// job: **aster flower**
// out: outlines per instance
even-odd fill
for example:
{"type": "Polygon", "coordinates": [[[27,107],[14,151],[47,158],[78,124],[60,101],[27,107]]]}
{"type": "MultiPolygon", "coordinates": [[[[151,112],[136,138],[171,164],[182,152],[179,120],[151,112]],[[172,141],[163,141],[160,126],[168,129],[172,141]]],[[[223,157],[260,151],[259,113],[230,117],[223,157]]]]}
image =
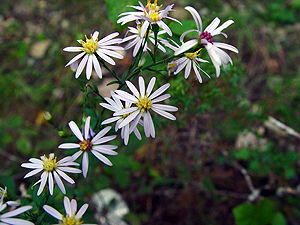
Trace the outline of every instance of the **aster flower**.
{"type": "Polygon", "coordinates": [[[171,94],[160,95],[169,88],[170,84],[169,83],[165,84],[151,94],[156,80],[155,76],[151,79],[146,90],[145,83],[143,77],[139,77],[139,87],[140,91],[138,91],[134,85],[130,81],[126,81],[126,84],[133,94],[133,95],[121,90],[114,91],[117,93],[116,97],[126,102],[130,103],[135,104],[135,106],[115,112],[112,116],[120,116],[130,114],[120,123],[118,128],[122,128],[132,121],[129,132],[135,128],[140,121],[141,117],[143,117],[142,126],[143,124],[146,137],[152,136],[154,139],[155,135],[155,130],[150,111],[151,110],[164,117],[172,120],[176,120],[176,117],[168,112],[166,111],[174,112],[179,109],[176,107],[157,103],[170,98],[171,94]]]}
{"type": "Polygon", "coordinates": [[[75,78],[78,78],[86,65],[86,78],[89,80],[91,76],[93,66],[97,74],[100,79],[102,78],[102,73],[100,65],[96,56],[96,54],[102,59],[111,65],[115,65],[114,61],[111,57],[119,59],[123,59],[122,55],[113,50],[123,50],[123,48],[119,46],[114,46],[114,44],[118,44],[123,40],[120,38],[114,38],[120,34],[117,32],[111,34],[105,37],[98,41],[99,32],[95,31],[89,40],[85,35],[86,41],[81,40],[77,40],[83,47],[67,47],[62,50],[69,52],[81,52],[81,53],[72,58],[66,65],[67,66],[72,65],[72,67],[76,68],[75,78]],[[82,58],[81,62],[79,63],[78,67],[74,67],[73,63],[80,59],[82,58]]]}
{"type": "MultiPolygon", "coordinates": [[[[128,36],[123,39],[123,42],[126,42],[131,40],[134,39],[134,40],[127,44],[124,49],[126,50],[134,46],[135,46],[133,52],[133,57],[135,57],[138,52],[138,51],[144,42],[147,34],[141,35],[141,28],[143,24],[141,24],[138,22],[137,21],[137,26],[136,28],[130,27],[128,27],[128,32],[132,33],[133,35],[128,36]]],[[[153,32],[150,29],[148,36],[149,40],[154,44],[155,44],[155,41],[153,32]]],[[[162,51],[165,53],[166,51],[164,47],[159,43],[157,43],[157,47],[162,51]]],[[[145,52],[147,49],[150,50],[146,41],[143,51],[145,52]]],[[[158,36],[166,32],[164,31],[159,31],[158,34],[158,36]]],[[[162,39],[158,37],[158,41],[160,41],[162,39]]]]}
{"type": "MultiPolygon", "coordinates": [[[[191,71],[192,66],[196,75],[199,82],[202,83],[202,79],[199,71],[201,71],[207,75],[210,79],[210,76],[200,67],[199,62],[203,62],[207,63],[209,61],[200,58],[199,56],[200,54],[201,48],[194,52],[186,52],[183,57],[169,63],[167,68],[169,76],[171,72],[174,72],[175,76],[177,74],[185,68],[185,79],[187,79],[191,71]]],[[[177,43],[171,40],[174,44],[173,46],[169,43],[165,41],[164,42],[165,45],[170,48],[174,51],[176,52],[180,47],[177,43]]]]}
{"type": "Polygon", "coordinates": [[[70,201],[68,197],[64,196],[64,206],[66,215],[65,216],[63,215],[58,211],[52,207],[48,205],[44,205],[43,208],[45,211],[53,217],[59,220],[60,224],[65,225],[71,225],[69,224],[78,225],[82,224],[85,225],[89,225],[87,224],[83,224],[83,222],[81,220],[82,217],[86,211],[89,205],[87,203],[85,204],[77,211],[77,202],[74,198],[70,201]]]}
{"type": "Polygon", "coordinates": [[[122,25],[128,22],[136,20],[143,20],[144,22],[141,28],[141,36],[144,36],[149,26],[149,25],[156,24],[160,27],[172,37],[172,33],[170,29],[162,20],[166,18],[166,19],[170,19],[177,22],[181,24],[181,22],[173,18],[168,16],[169,11],[174,11],[172,8],[174,4],[170,5],[169,5],[163,10],[161,9],[162,5],[161,6],[157,6],[157,0],[154,0],[154,4],[153,2],[152,4],[150,0],[148,0],[146,6],[144,6],[139,0],[139,6],[127,6],[137,10],[139,11],[134,12],[128,12],[122,13],[118,16],[124,16],[117,20],[117,23],[121,23],[121,25],[122,25]]]}
{"type": "Polygon", "coordinates": [[[105,134],[108,133],[111,128],[110,126],[104,128],[96,135],[91,134],[90,123],[91,118],[89,115],[86,119],[84,128],[82,134],[78,127],[74,121],[70,121],[68,125],[74,134],[80,141],[80,143],[65,143],[58,146],[58,148],[65,149],[70,149],[79,148],[79,151],[72,156],[75,161],[83,152],[82,164],[82,168],[83,176],[86,178],[88,167],[89,162],[88,157],[88,152],[91,152],[94,156],[107,165],[112,166],[112,163],[104,156],[101,153],[109,155],[117,155],[118,153],[112,150],[118,147],[114,145],[101,145],[116,138],[116,135],[108,136],[104,137],[105,134]]]}
{"type": "MultiPolygon", "coordinates": [[[[31,207],[33,206],[23,206],[12,211],[1,214],[0,215],[0,224],[3,225],[7,224],[20,225],[34,225],[34,223],[18,218],[11,218],[13,217],[21,214],[33,208],[31,207]]],[[[3,203],[3,200],[4,196],[3,194],[0,200],[0,212],[2,212],[8,205],[7,203],[3,203]]]]}
{"type": "MultiPolygon", "coordinates": [[[[112,99],[110,98],[105,97],[105,101],[106,99],[107,103],[100,103],[101,106],[112,111],[117,112],[121,110],[126,109],[131,107],[132,103],[126,101],[124,106],[122,102],[118,99],[113,91],[110,91],[112,99]]],[[[114,122],[116,122],[115,129],[115,131],[117,131],[120,123],[128,116],[131,114],[124,114],[126,115],[115,116],[106,120],[101,123],[102,125],[107,124],[114,122]]],[[[130,122],[123,127],[121,129],[121,138],[124,139],[124,144],[127,145],[129,140],[129,134],[132,132],[129,132],[130,122]]],[[[141,140],[141,136],[140,133],[136,127],[133,130],[133,131],[138,139],[141,140]]]]}
{"type": "Polygon", "coordinates": [[[187,33],[195,31],[198,33],[198,39],[194,39],[190,40],[183,44],[180,48],[175,51],[175,55],[178,55],[190,49],[198,44],[202,44],[206,48],[209,55],[213,63],[216,70],[216,76],[219,77],[220,73],[220,67],[222,64],[225,70],[228,62],[232,64],[232,60],[226,52],[220,49],[225,49],[238,53],[238,49],[231,45],[224,43],[214,42],[213,37],[214,36],[221,34],[227,38],[226,34],[221,31],[226,28],[234,22],[233,20],[229,20],[224,23],[219,27],[220,21],[221,20],[217,17],[209,24],[202,33],[202,21],[200,16],[196,10],[192,7],[188,6],[184,8],[189,11],[193,17],[197,27],[197,30],[189,30],[185,32],[181,35],[180,40],[183,41],[183,39],[187,33]]]}
{"type": "Polygon", "coordinates": [[[81,173],[81,170],[69,166],[78,166],[79,164],[75,162],[71,156],[66,157],[56,162],[56,158],[52,152],[47,159],[45,155],[40,157],[40,159],[32,158],[28,160],[32,163],[25,163],[21,164],[21,167],[32,169],[34,170],[26,174],[24,178],[30,177],[42,171],[40,178],[33,186],[40,183],[40,185],[37,193],[38,197],[42,192],[48,180],[49,193],[53,196],[54,181],[56,182],[59,188],[64,195],[66,193],[65,188],[62,181],[60,177],[72,184],[76,182],[68,176],[65,172],[72,173],[81,173]]]}

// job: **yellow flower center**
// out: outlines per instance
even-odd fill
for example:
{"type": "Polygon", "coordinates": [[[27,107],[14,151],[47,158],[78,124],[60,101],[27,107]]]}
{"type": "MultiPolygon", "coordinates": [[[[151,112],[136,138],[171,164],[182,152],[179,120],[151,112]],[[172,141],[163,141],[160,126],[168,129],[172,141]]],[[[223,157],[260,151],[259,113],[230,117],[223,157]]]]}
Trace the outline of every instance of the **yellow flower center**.
{"type": "Polygon", "coordinates": [[[138,102],[134,103],[138,106],[136,107],[141,111],[141,115],[142,114],[149,109],[150,109],[152,104],[150,99],[148,99],[147,94],[146,92],[146,95],[143,97],[139,96],[138,102]]]}
{"type": "Polygon", "coordinates": [[[51,172],[55,170],[56,170],[57,167],[59,163],[57,162],[56,161],[56,156],[55,158],[51,158],[50,154],[49,156],[49,160],[46,156],[45,154],[44,156],[44,160],[42,160],[43,162],[43,167],[47,172],[51,172]]]}
{"type": "Polygon", "coordinates": [[[151,0],[148,0],[147,3],[147,5],[145,7],[149,13],[150,10],[153,10],[158,11],[162,6],[162,5],[158,7],[157,4],[157,0],[154,0],[154,3],[151,4],[151,0]]]}
{"type": "Polygon", "coordinates": [[[202,48],[200,48],[200,49],[193,53],[185,53],[185,56],[191,60],[193,60],[199,56],[200,55],[199,51],[200,52],[202,48]]]}
{"type": "Polygon", "coordinates": [[[97,40],[93,40],[92,36],[92,34],[90,39],[88,39],[86,35],[85,37],[86,39],[85,43],[83,40],[80,40],[81,45],[83,46],[82,51],[83,51],[89,54],[94,54],[98,48],[97,41],[98,43],[98,38],[95,39],[97,40]]]}
{"type": "Polygon", "coordinates": [[[88,140],[84,140],[78,144],[80,144],[80,150],[84,151],[88,151],[92,149],[92,143],[88,140]]]}
{"type": "Polygon", "coordinates": [[[148,0],[147,5],[145,7],[146,10],[144,12],[145,16],[147,16],[151,21],[156,22],[160,20],[159,13],[158,14],[160,7],[161,9],[162,5],[161,6],[157,6],[157,0],[153,1],[155,2],[151,4],[151,2],[152,1],[148,0]],[[149,13],[150,11],[150,15],[149,13]]]}
{"type": "Polygon", "coordinates": [[[79,219],[75,219],[75,213],[71,216],[73,217],[69,217],[69,215],[66,215],[66,217],[62,216],[62,225],[79,225],[83,223],[84,222],[80,221],[80,217],[79,219]]]}
{"type": "Polygon", "coordinates": [[[149,16],[150,20],[153,20],[151,21],[156,22],[160,20],[160,18],[158,12],[155,11],[151,11],[150,15],[149,16]]]}

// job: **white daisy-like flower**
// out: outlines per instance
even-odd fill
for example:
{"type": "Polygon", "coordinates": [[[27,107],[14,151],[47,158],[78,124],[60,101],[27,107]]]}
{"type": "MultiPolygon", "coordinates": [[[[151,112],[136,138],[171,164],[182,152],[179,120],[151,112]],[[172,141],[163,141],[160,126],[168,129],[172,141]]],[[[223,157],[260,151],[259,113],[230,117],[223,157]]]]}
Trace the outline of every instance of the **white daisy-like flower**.
{"type": "Polygon", "coordinates": [[[124,16],[117,20],[117,23],[121,23],[121,25],[122,25],[128,22],[136,20],[144,20],[144,22],[141,28],[141,36],[144,36],[150,24],[156,24],[160,27],[172,37],[172,33],[171,29],[161,20],[165,19],[170,19],[179,23],[182,25],[181,22],[176,19],[173,18],[168,16],[169,11],[174,11],[172,8],[174,4],[170,5],[169,5],[163,10],[161,9],[162,5],[161,6],[157,6],[157,0],[154,0],[154,3],[151,3],[151,0],[148,0],[146,6],[144,6],[139,0],[139,6],[127,6],[137,10],[139,11],[134,12],[128,12],[122,13],[118,16],[124,16]]]}
{"type": "Polygon", "coordinates": [[[33,186],[40,183],[40,185],[37,193],[38,197],[42,192],[48,180],[49,193],[53,196],[54,181],[56,182],[59,188],[63,194],[66,194],[66,190],[60,177],[72,184],[76,182],[64,172],[73,173],[81,173],[81,169],[74,168],[69,166],[80,166],[74,160],[71,156],[66,157],[56,162],[56,158],[52,152],[47,159],[45,155],[40,157],[40,159],[32,158],[28,160],[32,163],[25,163],[21,164],[21,167],[32,169],[34,170],[26,174],[24,178],[30,177],[42,171],[40,178],[33,186]]]}
{"type": "Polygon", "coordinates": [[[175,55],[178,55],[184,52],[201,43],[207,50],[216,70],[216,77],[219,77],[220,73],[220,67],[222,64],[225,70],[228,62],[232,64],[232,60],[226,52],[220,49],[225,49],[238,53],[238,49],[231,45],[224,43],[214,42],[212,37],[221,34],[227,38],[226,34],[221,31],[226,28],[234,22],[233,20],[229,20],[224,23],[218,27],[220,23],[220,19],[217,17],[209,24],[202,33],[202,21],[200,16],[196,10],[192,7],[188,6],[184,8],[189,11],[193,17],[197,27],[197,30],[189,30],[183,33],[180,38],[180,41],[182,41],[186,34],[195,31],[198,33],[198,39],[194,39],[190,40],[183,44],[180,48],[175,51],[175,55]]]}
{"type": "MultiPolygon", "coordinates": [[[[123,42],[126,42],[131,40],[134,39],[134,40],[130,42],[126,45],[124,49],[126,50],[134,46],[135,46],[133,52],[133,57],[135,57],[138,52],[138,51],[144,42],[146,37],[146,32],[142,37],[141,32],[141,28],[143,24],[141,24],[137,22],[137,26],[136,28],[132,27],[128,27],[128,32],[132,33],[133,35],[128,36],[123,39],[123,42]]],[[[150,30],[148,35],[148,39],[154,44],[155,44],[155,41],[153,32],[150,30]]],[[[157,47],[162,51],[165,53],[166,52],[165,48],[158,42],[162,39],[159,37],[158,38],[157,47]]],[[[143,51],[145,52],[148,48],[148,50],[151,50],[148,46],[146,41],[143,51]]],[[[159,31],[158,34],[158,36],[166,32],[164,31],[159,31]]]]}
{"type": "Polygon", "coordinates": [[[122,55],[113,50],[123,50],[123,47],[119,46],[115,46],[115,44],[119,44],[122,40],[121,38],[114,38],[120,34],[117,32],[111,34],[105,37],[98,41],[99,32],[95,31],[89,40],[85,35],[86,41],[81,40],[77,40],[83,47],[67,47],[62,50],[69,52],[81,52],[81,53],[72,58],[66,65],[67,66],[71,65],[78,60],[82,58],[81,62],[79,64],[76,68],[75,78],[78,78],[86,65],[86,78],[89,80],[91,76],[93,66],[97,74],[100,79],[102,78],[102,73],[100,65],[98,60],[96,54],[102,59],[111,65],[115,65],[114,61],[111,57],[119,59],[123,59],[122,55]]]}
{"type": "Polygon", "coordinates": [[[173,112],[178,111],[177,107],[161,104],[156,104],[171,97],[170,93],[168,94],[160,95],[168,89],[170,85],[169,83],[165,84],[151,94],[156,80],[155,76],[151,79],[146,90],[145,83],[143,77],[139,77],[139,87],[140,91],[138,91],[134,85],[130,81],[126,81],[126,84],[133,94],[133,95],[121,90],[114,91],[117,93],[116,97],[126,102],[130,103],[135,104],[135,106],[115,112],[112,116],[120,116],[130,114],[120,123],[118,128],[122,128],[132,121],[129,133],[135,128],[140,121],[141,117],[143,117],[142,126],[143,124],[146,137],[152,136],[154,139],[155,135],[155,130],[150,111],[151,110],[164,117],[172,120],[176,120],[176,117],[168,112],[167,111],[173,112]]]}
{"type": "Polygon", "coordinates": [[[74,134],[80,141],[80,143],[65,143],[58,146],[58,148],[65,149],[70,149],[79,148],[79,151],[72,156],[75,161],[83,152],[82,165],[82,172],[84,177],[86,178],[88,167],[89,162],[88,157],[88,152],[91,152],[94,156],[107,165],[112,166],[112,164],[109,159],[102,155],[101,153],[109,155],[117,155],[118,153],[112,150],[117,148],[119,146],[111,145],[103,145],[103,144],[116,138],[116,135],[113,135],[104,137],[104,135],[108,133],[111,128],[110,126],[106,127],[100,131],[97,135],[91,135],[90,122],[91,118],[89,115],[86,119],[84,128],[82,134],[78,127],[74,121],[70,121],[68,125],[74,134]]]}
{"type": "MultiPolygon", "coordinates": [[[[0,215],[0,224],[3,225],[7,225],[5,224],[12,225],[34,225],[34,223],[18,218],[12,218],[23,213],[33,208],[31,207],[33,206],[24,206],[8,212],[1,214],[0,215]]],[[[0,200],[0,212],[2,212],[8,205],[7,203],[3,203],[3,201],[4,195],[3,195],[0,200]]]]}
{"type": "MultiPolygon", "coordinates": [[[[202,79],[199,71],[201,71],[207,75],[210,79],[210,76],[200,67],[199,62],[208,63],[208,61],[200,58],[199,56],[200,54],[201,48],[194,52],[188,52],[184,54],[184,56],[176,60],[169,63],[167,68],[169,76],[171,72],[174,72],[175,76],[177,74],[185,68],[185,79],[187,79],[190,73],[192,68],[193,68],[199,82],[202,83],[202,79]]],[[[168,47],[174,51],[176,52],[180,47],[177,43],[171,40],[174,44],[173,46],[169,43],[165,41],[163,43],[168,47]]]]}
{"type": "Polygon", "coordinates": [[[54,208],[48,205],[44,205],[43,208],[45,211],[53,217],[59,220],[60,223],[58,224],[65,225],[90,225],[88,224],[83,224],[83,221],[81,221],[82,216],[83,216],[87,209],[89,205],[86,202],[77,212],[77,202],[74,198],[70,201],[68,197],[64,196],[64,206],[66,215],[61,214],[61,213],[54,208]]]}
{"type": "MultiPolygon", "coordinates": [[[[116,96],[116,95],[112,90],[111,92],[111,96],[113,99],[105,97],[105,101],[106,99],[107,103],[100,103],[101,106],[114,112],[117,112],[124,109],[132,107],[130,106],[133,104],[127,101],[125,103],[125,107],[123,104],[116,96]]],[[[107,124],[114,122],[116,122],[115,129],[115,131],[117,131],[120,123],[128,116],[131,114],[124,114],[126,115],[115,116],[106,120],[101,123],[102,125],[107,124]]],[[[129,136],[131,132],[129,132],[130,128],[130,122],[123,127],[121,129],[121,138],[124,139],[124,144],[127,145],[129,140],[129,136]]],[[[140,133],[136,127],[133,130],[134,133],[139,140],[141,140],[141,136],[140,133]]]]}

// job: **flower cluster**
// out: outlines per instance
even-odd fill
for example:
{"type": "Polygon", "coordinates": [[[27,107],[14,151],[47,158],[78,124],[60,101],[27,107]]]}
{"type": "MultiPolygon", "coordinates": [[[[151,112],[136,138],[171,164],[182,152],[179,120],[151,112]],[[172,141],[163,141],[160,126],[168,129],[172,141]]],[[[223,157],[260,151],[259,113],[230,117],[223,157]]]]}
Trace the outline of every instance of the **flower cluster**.
{"type": "MultiPolygon", "coordinates": [[[[215,76],[219,78],[221,65],[225,70],[228,63],[233,63],[231,57],[223,50],[227,50],[238,53],[238,49],[231,45],[214,41],[214,37],[221,34],[227,37],[222,31],[234,22],[230,19],[220,26],[220,18],[216,18],[203,30],[201,16],[192,6],[184,7],[193,17],[197,29],[184,31],[179,39],[180,45],[171,39],[172,35],[171,29],[165,22],[166,18],[182,25],[180,21],[169,16],[170,11],[174,11],[173,4],[165,7],[159,6],[156,0],[152,4],[149,0],[145,6],[140,1],[138,6],[127,6],[137,11],[121,13],[117,22],[122,25],[135,21],[135,27],[129,27],[124,38],[117,38],[118,32],[110,34],[98,40],[99,32],[95,31],[90,37],[85,36],[85,40],[77,40],[81,47],[65,47],[62,51],[71,52],[79,52],[65,65],[70,67],[75,73],[76,80],[85,71],[87,81],[79,80],[86,85],[82,88],[85,97],[83,119],[84,123],[81,129],[73,120],[68,123],[69,127],[73,134],[69,142],[63,143],[58,146],[59,149],[73,149],[77,152],[58,160],[53,153],[36,158],[30,158],[28,163],[21,164],[23,168],[33,169],[23,177],[26,178],[41,173],[39,179],[33,186],[39,184],[37,195],[39,196],[46,188],[52,196],[54,192],[54,184],[56,183],[62,193],[66,195],[66,190],[61,178],[72,185],[76,182],[67,173],[82,173],[84,178],[87,177],[89,166],[89,157],[92,155],[109,167],[114,164],[104,155],[113,156],[118,154],[115,150],[119,146],[107,144],[118,136],[109,134],[113,132],[108,124],[115,122],[115,132],[119,131],[125,145],[129,143],[129,136],[133,132],[138,139],[142,140],[141,129],[147,138],[156,136],[154,113],[170,120],[176,120],[174,113],[178,111],[177,107],[162,103],[166,100],[170,100],[171,95],[166,92],[170,86],[169,82],[155,88],[156,77],[152,77],[147,85],[142,75],[144,71],[160,72],[153,68],[160,64],[167,63],[166,71],[168,75],[172,73],[177,74],[184,70],[184,77],[188,78],[190,73],[194,72],[198,81],[202,84],[201,72],[210,78],[209,74],[202,69],[209,61],[200,57],[201,52],[205,49],[216,70],[215,76]],[[92,88],[88,83],[94,70],[98,77],[102,79],[102,68],[106,69],[116,79],[115,83],[119,85],[118,89],[110,91],[111,97],[102,97],[94,83],[92,88]],[[120,79],[116,72],[109,67],[116,65],[115,59],[123,59],[123,55],[118,51],[133,48],[134,61],[120,79]],[[103,101],[99,103],[103,110],[100,117],[93,119],[97,122],[93,124],[91,116],[86,116],[87,96],[92,93],[98,95],[103,101]],[[156,59],[158,49],[167,54],[172,52],[169,58],[158,61],[156,59]],[[150,55],[153,63],[144,65],[140,64],[147,51],[150,55]],[[103,120],[102,116],[105,108],[112,111],[112,117],[103,120]],[[187,35],[196,31],[197,37],[190,40],[185,40],[187,35]],[[82,170],[74,168],[81,165],[76,162],[82,155],[81,166],[82,170]],[[125,47],[119,46],[127,42],[125,47]],[[138,77],[136,86],[134,80],[138,77]],[[149,44],[154,45],[153,49],[149,44]],[[169,39],[165,39],[168,34],[169,39]]],[[[44,205],[43,209],[52,216],[59,220],[61,224],[82,224],[81,219],[89,204],[84,204],[77,213],[77,203],[75,199],[70,200],[65,195],[64,200],[65,216],[49,205],[44,205]]],[[[32,224],[31,222],[21,223],[19,219],[10,218],[32,208],[30,206],[26,206],[0,216],[1,223],[16,224],[32,224]]],[[[47,121],[58,129],[61,136],[68,136],[55,125],[51,113],[45,114],[47,121]]],[[[0,206],[0,212],[9,204],[15,205],[14,202],[2,203],[6,191],[2,191],[0,206]]]]}

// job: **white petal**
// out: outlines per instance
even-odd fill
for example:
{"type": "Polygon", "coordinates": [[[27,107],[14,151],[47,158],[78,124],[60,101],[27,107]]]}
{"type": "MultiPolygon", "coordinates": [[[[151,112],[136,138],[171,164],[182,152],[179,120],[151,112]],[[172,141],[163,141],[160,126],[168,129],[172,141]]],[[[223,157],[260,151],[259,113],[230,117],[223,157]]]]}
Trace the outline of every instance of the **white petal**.
{"type": "Polygon", "coordinates": [[[103,53],[101,49],[99,49],[96,51],[99,56],[104,60],[110,64],[112,65],[116,65],[115,64],[114,60],[109,57],[105,54],[103,53]]]}
{"type": "Polygon", "coordinates": [[[0,219],[0,220],[5,223],[1,223],[0,221],[0,225],[5,225],[9,224],[18,225],[34,225],[34,223],[28,221],[22,220],[24,219],[10,218],[2,218],[4,219],[0,219]]]}
{"type": "MultiPolygon", "coordinates": [[[[101,146],[102,145],[97,145],[99,146],[93,146],[92,150],[94,150],[100,152],[104,154],[111,155],[117,155],[118,153],[114,151],[101,146]]],[[[128,133],[129,135],[129,132],[128,133]]]]}
{"type": "Polygon", "coordinates": [[[53,190],[54,186],[52,173],[49,172],[48,175],[48,184],[50,195],[53,195],[53,190]]]}
{"type": "Polygon", "coordinates": [[[237,48],[231,45],[224,43],[213,42],[215,43],[213,44],[217,47],[229,50],[234,52],[237,53],[239,52],[237,48]]]}
{"type": "Polygon", "coordinates": [[[151,93],[153,89],[156,79],[156,77],[152,77],[149,83],[146,91],[148,97],[149,96],[150,96],[151,93]]]}
{"type": "Polygon", "coordinates": [[[191,71],[191,61],[189,60],[186,67],[185,72],[185,79],[187,79],[191,71]]]}
{"type": "Polygon", "coordinates": [[[154,104],[151,106],[151,110],[153,108],[166,111],[170,111],[173,112],[178,111],[178,108],[173,106],[161,104],[154,104]]]}
{"type": "Polygon", "coordinates": [[[113,33],[109,35],[108,35],[97,42],[100,44],[101,44],[108,41],[109,40],[113,39],[114,38],[120,34],[117,32],[115,32],[113,33]]]}
{"type": "Polygon", "coordinates": [[[98,38],[99,32],[97,31],[95,31],[92,36],[92,38],[94,41],[98,38]]]}
{"type": "Polygon", "coordinates": [[[43,165],[30,163],[25,163],[21,164],[21,167],[32,169],[38,169],[43,168],[43,165]]]}
{"type": "Polygon", "coordinates": [[[79,64],[75,74],[75,78],[77,79],[79,77],[83,70],[85,66],[88,59],[88,54],[86,54],[83,58],[79,64]]]}
{"type": "Polygon", "coordinates": [[[71,52],[78,52],[82,51],[82,47],[66,47],[62,50],[64,51],[71,52]]]}
{"type": "Polygon", "coordinates": [[[107,165],[112,166],[113,164],[104,156],[98,152],[93,150],[90,151],[95,155],[93,156],[95,156],[101,161],[107,165]]]}
{"type": "Polygon", "coordinates": [[[15,210],[5,213],[2,215],[1,215],[0,219],[12,217],[23,213],[24,212],[29,210],[33,207],[31,206],[24,206],[22,207],[21,207],[15,210]]]}
{"type": "Polygon", "coordinates": [[[196,45],[197,45],[198,41],[195,39],[188,41],[185,43],[179,48],[174,52],[175,57],[176,56],[190,49],[196,45]]]}
{"type": "Polygon", "coordinates": [[[113,135],[109,136],[103,137],[94,142],[94,144],[101,144],[112,140],[116,138],[116,135],[113,135]]]}
{"type": "Polygon", "coordinates": [[[185,7],[185,9],[189,11],[191,14],[196,24],[197,28],[197,30],[201,32],[202,30],[202,22],[201,18],[199,14],[193,7],[189,6],[185,7]]]}
{"type": "Polygon", "coordinates": [[[152,99],[153,99],[161,94],[165,91],[170,87],[170,84],[168,83],[166,84],[165,84],[158,89],[149,96],[150,101],[152,99]]]}
{"type": "Polygon", "coordinates": [[[82,57],[87,53],[85,52],[83,52],[79,54],[72,58],[65,66],[66,67],[70,65],[82,57]]]}
{"type": "Polygon", "coordinates": [[[136,107],[132,107],[130,108],[126,108],[118,111],[113,114],[113,116],[120,116],[128,114],[133,112],[139,109],[136,107]]]}
{"type": "Polygon", "coordinates": [[[73,215],[77,210],[77,201],[74,199],[72,199],[71,202],[71,215],[73,215]]]}
{"type": "Polygon", "coordinates": [[[59,167],[59,171],[60,170],[64,172],[73,173],[79,173],[83,172],[79,169],[70,167],[59,167]]]}
{"type": "Polygon", "coordinates": [[[82,170],[84,178],[86,178],[88,169],[89,159],[88,161],[88,156],[87,152],[85,152],[83,153],[82,166],[82,170]]]}
{"type": "Polygon", "coordinates": [[[169,94],[165,94],[163,95],[162,95],[156,98],[151,100],[151,103],[154,103],[162,101],[167,99],[171,97],[171,95],[169,94]]]}
{"type": "Polygon", "coordinates": [[[72,143],[63,143],[65,144],[61,144],[57,147],[63,149],[68,149],[79,148],[80,146],[80,144],[72,143]]]}
{"type": "Polygon", "coordinates": [[[92,70],[92,66],[93,58],[91,54],[89,54],[88,57],[86,69],[86,76],[87,80],[89,80],[91,76],[92,70]]]}
{"type": "Polygon", "coordinates": [[[232,24],[233,23],[235,22],[233,20],[229,20],[224,23],[219,27],[212,32],[211,33],[212,36],[220,34],[222,30],[226,28],[232,24]]]}
{"type": "Polygon", "coordinates": [[[86,119],[85,123],[84,132],[84,139],[87,140],[89,136],[90,122],[91,117],[89,115],[86,119]]]}
{"type": "Polygon", "coordinates": [[[67,175],[63,172],[61,170],[57,169],[56,171],[58,174],[58,175],[71,184],[74,184],[76,182],[72,179],[67,175]]]}
{"type": "Polygon", "coordinates": [[[114,57],[118,59],[123,59],[124,58],[123,55],[120,54],[116,52],[109,50],[105,49],[101,49],[101,52],[107,55],[114,57]]]}
{"type": "Polygon", "coordinates": [[[41,194],[44,188],[47,181],[48,175],[48,174],[49,173],[45,172],[43,173],[42,173],[40,181],[41,183],[38,190],[37,195],[38,196],[41,194]]]}
{"type": "Polygon", "coordinates": [[[63,203],[64,201],[64,206],[66,214],[69,215],[70,218],[72,215],[71,206],[70,201],[68,197],[64,196],[64,200],[63,203]]]}
{"type": "Polygon", "coordinates": [[[102,73],[100,65],[96,56],[93,54],[92,57],[93,63],[96,73],[101,80],[102,78],[102,73]]]}
{"type": "Polygon", "coordinates": [[[29,161],[35,164],[38,164],[43,165],[43,161],[39,159],[34,158],[30,158],[29,161]]]}
{"type": "Polygon", "coordinates": [[[143,77],[140,76],[138,80],[139,82],[140,95],[143,96],[145,96],[145,83],[143,77]]]}
{"type": "Polygon", "coordinates": [[[219,24],[220,22],[220,20],[217,16],[206,28],[204,31],[204,32],[206,31],[210,33],[212,33],[216,28],[219,24]]]}
{"type": "Polygon", "coordinates": [[[128,87],[134,95],[135,95],[138,99],[140,94],[134,85],[129,81],[126,81],[126,83],[128,87]]]}
{"type": "Polygon", "coordinates": [[[111,126],[107,126],[109,127],[106,127],[103,129],[91,140],[92,144],[96,144],[94,143],[96,142],[106,134],[108,133],[111,128],[111,126]]]}
{"type": "Polygon", "coordinates": [[[172,120],[176,120],[176,117],[173,115],[169,113],[159,109],[153,108],[152,110],[159,114],[160,115],[168,119],[172,120]]]}
{"type": "Polygon", "coordinates": [[[44,205],[43,208],[46,212],[55,218],[59,220],[62,220],[62,214],[52,207],[47,205],[44,205]]]}
{"type": "Polygon", "coordinates": [[[84,204],[79,210],[75,216],[75,219],[80,219],[86,211],[89,205],[88,204],[84,204]]]}
{"type": "Polygon", "coordinates": [[[124,101],[129,101],[133,103],[136,102],[138,102],[138,99],[132,95],[124,91],[120,90],[115,90],[116,94],[117,93],[116,97],[124,101]]]}
{"type": "Polygon", "coordinates": [[[120,119],[120,117],[116,116],[118,117],[113,117],[105,120],[100,124],[103,125],[108,124],[116,121],[120,119]]]}
{"type": "Polygon", "coordinates": [[[68,124],[70,128],[77,138],[81,141],[82,141],[84,140],[81,132],[78,127],[74,121],[70,121],[68,124]]]}
{"type": "Polygon", "coordinates": [[[62,181],[57,173],[54,171],[53,173],[55,181],[56,181],[56,183],[63,194],[65,194],[66,193],[65,188],[62,182],[62,181]]]}
{"type": "Polygon", "coordinates": [[[132,121],[140,112],[141,111],[137,110],[133,112],[131,113],[133,114],[131,114],[124,119],[120,124],[118,128],[119,129],[121,128],[132,121]]]}

